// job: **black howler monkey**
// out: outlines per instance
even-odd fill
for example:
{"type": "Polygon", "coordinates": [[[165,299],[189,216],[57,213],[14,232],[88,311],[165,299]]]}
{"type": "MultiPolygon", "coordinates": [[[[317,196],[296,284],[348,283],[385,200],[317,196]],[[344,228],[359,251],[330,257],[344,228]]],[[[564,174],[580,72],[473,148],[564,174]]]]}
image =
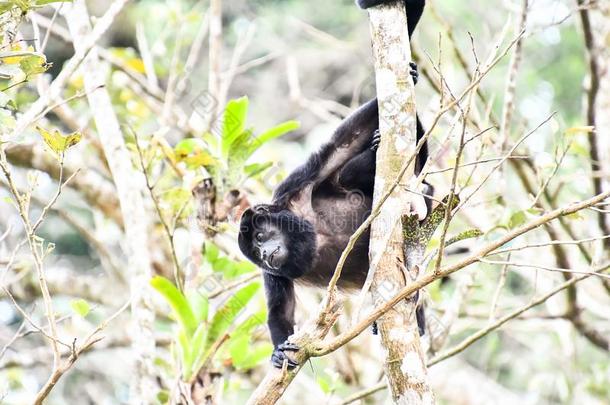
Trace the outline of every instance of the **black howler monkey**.
{"type": "MultiPolygon", "coordinates": [[[[238,240],[241,251],[253,262],[262,268],[268,308],[268,324],[274,348],[272,364],[281,368],[285,359],[290,367],[298,365],[284,353],[299,349],[286,340],[293,333],[295,304],[294,281],[323,287],[328,284],[340,256],[350,237],[371,212],[376,162],[375,155],[379,141],[377,100],[373,99],[359,108],[341,123],[328,143],[310,157],[307,162],[289,175],[275,190],[272,203],[259,205],[245,211],[242,217],[238,240]]],[[[368,254],[369,236],[368,232],[359,239],[346,262],[338,286],[343,289],[356,289],[362,286],[367,276],[369,265],[368,254]]],[[[404,0],[408,19],[408,30],[411,35],[423,12],[425,0],[404,0]]],[[[425,144],[420,150],[416,163],[416,174],[420,172],[428,157],[427,148],[425,144]]],[[[363,9],[397,0],[375,1],[358,0],[357,4],[363,9]]],[[[418,118],[417,123],[417,141],[422,138],[424,131],[418,118]]],[[[424,194],[432,196],[433,188],[426,184],[424,194]]],[[[417,79],[416,66],[412,65],[412,78],[417,79]]],[[[428,198],[426,202],[429,213],[431,202],[428,198]]],[[[419,312],[418,321],[424,320],[419,312]]]]}

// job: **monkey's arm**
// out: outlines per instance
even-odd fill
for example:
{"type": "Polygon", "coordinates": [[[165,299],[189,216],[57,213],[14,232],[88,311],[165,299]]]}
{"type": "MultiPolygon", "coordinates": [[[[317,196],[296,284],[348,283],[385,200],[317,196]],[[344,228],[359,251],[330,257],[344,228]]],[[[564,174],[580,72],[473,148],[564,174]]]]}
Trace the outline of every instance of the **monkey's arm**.
{"type": "Polygon", "coordinates": [[[294,333],[294,322],[295,300],[294,285],[293,281],[287,278],[275,276],[267,273],[263,273],[267,301],[268,313],[268,325],[274,349],[271,359],[272,364],[276,367],[281,368],[286,359],[290,368],[297,366],[298,364],[285,355],[285,351],[294,351],[299,349],[297,347],[286,342],[287,338],[294,333]]]}
{"type": "Polygon", "coordinates": [[[303,190],[309,184],[319,184],[327,179],[352,158],[369,147],[374,133],[378,126],[378,113],[377,100],[373,99],[360,107],[341,122],[329,142],[322,146],[318,152],[313,154],[304,165],[292,172],[276,189],[274,195],[274,204],[281,205],[303,190]]]}

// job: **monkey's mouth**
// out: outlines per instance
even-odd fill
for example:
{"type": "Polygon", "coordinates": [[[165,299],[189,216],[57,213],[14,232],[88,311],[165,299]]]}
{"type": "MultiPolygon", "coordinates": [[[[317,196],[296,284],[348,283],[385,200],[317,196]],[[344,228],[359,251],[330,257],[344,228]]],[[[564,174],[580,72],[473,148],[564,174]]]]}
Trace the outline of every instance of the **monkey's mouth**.
{"type": "Polygon", "coordinates": [[[280,247],[278,246],[269,256],[266,260],[264,260],[265,263],[270,269],[275,270],[279,270],[280,268],[280,261],[281,261],[278,254],[280,251],[280,247]]]}

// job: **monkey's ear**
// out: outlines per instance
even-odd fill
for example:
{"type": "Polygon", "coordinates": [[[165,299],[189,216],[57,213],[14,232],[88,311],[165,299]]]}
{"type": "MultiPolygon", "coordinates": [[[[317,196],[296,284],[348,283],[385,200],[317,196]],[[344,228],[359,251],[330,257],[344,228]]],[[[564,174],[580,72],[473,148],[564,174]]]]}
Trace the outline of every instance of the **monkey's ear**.
{"type": "Polygon", "coordinates": [[[254,230],[254,226],[253,225],[255,213],[252,208],[248,208],[241,214],[240,227],[238,237],[238,244],[240,249],[244,255],[248,256],[252,245],[252,234],[254,230]]]}
{"type": "Polygon", "coordinates": [[[258,205],[253,208],[256,213],[259,214],[266,214],[270,213],[270,210],[268,205],[261,204],[259,205],[258,205]]]}

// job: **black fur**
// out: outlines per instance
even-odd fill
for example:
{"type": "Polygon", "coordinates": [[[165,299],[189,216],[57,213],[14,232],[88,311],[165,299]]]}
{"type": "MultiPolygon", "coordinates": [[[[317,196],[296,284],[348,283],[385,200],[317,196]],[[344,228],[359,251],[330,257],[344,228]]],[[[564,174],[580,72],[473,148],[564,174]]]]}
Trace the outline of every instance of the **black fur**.
{"type": "MultiPolygon", "coordinates": [[[[425,4],[425,0],[404,0],[407,16],[408,28],[409,36],[411,36],[422,15],[424,8],[425,4]]],[[[356,2],[360,8],[365,9],[386,3],[391,3],[399,0],[390,1],[386,0],[357,0],[356,2]]]]}
{"type": "MultiPolygon", "coordinates": [[[[289,367],[297,366],[284,352],[298,350],[286,340],[293,333],[295,301],[294,281],[317,286],[327,286],[338,260],[350,237],[371,212],[376,161],[375,156],[379,141],[378,126],[379,121],[377,100],[373,99],[359,108],[342,122],[329,141],[308,159],[305,164],[293,171],[276,189],[271,203],[259,205],[247,210],[242,217],[238,240],[241,251],[253,262],[262,268],[269,312],[268,324],[274,348],[272,363],[279,368],[286,359],[289,367]]],[[[369,236],[368,231],[357,242],[345,264],[338,286],[343,289],[355,289],[362,287],[368,272],[368,252],[369,236]]],[[[406,0],[410,34],[413,30],[423,12],[424,0],[406,0]]],[[[417,158],[415,170],[418,175],[429,157],[427,147],[424,143],[417,158]]],[[[364,8],[386,2],[358,0],[358,5],[364,8]]],[[[417,142],[422,138],[424,131],[418,117],[417,122],[417,142]]],[[[423,332],[423,309],[419,306],[417,318],[423,332]]],[[[424,193],[432,195],[433,190],[430,185],[424,193]]],[[[427,198],[427,207],[431,209],[431,200],[427,198]]],[[[417,79],[416,66],[412,75],[417,79]]]]}

